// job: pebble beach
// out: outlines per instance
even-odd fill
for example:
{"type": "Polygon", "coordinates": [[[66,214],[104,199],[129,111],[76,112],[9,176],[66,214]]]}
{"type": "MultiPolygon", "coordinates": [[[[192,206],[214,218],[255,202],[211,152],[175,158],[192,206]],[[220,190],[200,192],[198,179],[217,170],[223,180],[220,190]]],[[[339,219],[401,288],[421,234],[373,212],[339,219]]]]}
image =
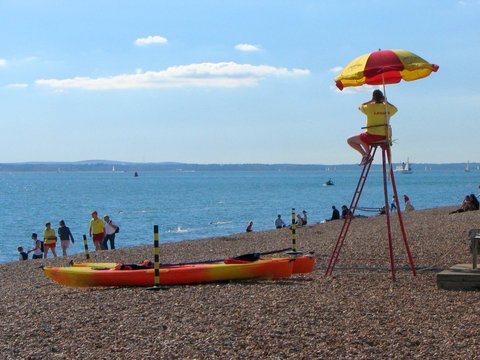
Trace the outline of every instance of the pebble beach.
{"type": "MultiPolygon", "coordinates": [[[[242,358],[263,359],[471,359],[479,356],[480,293],[476,291],[447,291],[437,289],[436,276],[438,272],[455,264],[472,262],[468,244],[468,230],[480,227],[479,211],[448,214],[457,207],[444,207],[402,213],[409,245],[418,274],[413,276],[404,247],[396,213],[391,218],[397,280],[392,282],[385,215],[354,219],[332,277],[324,277],[325,271],[343,222],[335,221],[304,226],[296,230],[297,249],[306,252],[314,251],[317,259],[313,273],[293,276],[287,279],[216,283],[185,286],[172,286],[168,290],[148,291],[144,288],[71,288],[60,285],[43,274],[42,265],[67,266],[70,261],[85,261],[81,255],[0,264],[0,359],[238,359],[242,358]]],[[[160,245],[160,261],[164,263],[209,260],[285,248],[291,245],[292,231],[286,229],[262,231],[198,240],[190,240],[160,245]]],[[[141,262],[146,259],[153,260],[153,246],[141,246],[89,253],[95,262],[141,262]]]]}

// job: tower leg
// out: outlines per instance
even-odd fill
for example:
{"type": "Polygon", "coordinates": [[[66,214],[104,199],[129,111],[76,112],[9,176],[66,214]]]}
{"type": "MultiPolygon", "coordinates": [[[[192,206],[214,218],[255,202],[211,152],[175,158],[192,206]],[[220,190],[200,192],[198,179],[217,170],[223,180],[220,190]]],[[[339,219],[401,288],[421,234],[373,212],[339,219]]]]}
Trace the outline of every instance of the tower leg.
{"type": "Polygon", "coordinates": [[[397,212],[400,226],[403,239],[404,243],[412,270],[414,276],[416,276],[416,270],[413,261],[412,257],[407,240],[401,213],[400,204],[395,182],[394,173],[391,164],[391,154],[389,146],[387,152],[388,161],[390,165],[390,176],[391,178],[393,191],[395,196],[395,200],[397,208],[397,212]]]}
{"type": "Polygon", "coordinates": [[[395,273],[394,260],[392,243],[391,226],[390,222],[389,205],[388,199],[387,180],[387,173],[386,169],[387,165],[386,160],[386,151],[387,153],[386,147],[382,146],[382,154],[383,176],[384,193],[385,203],[385,212],[387,224],[388,239],[390,258],[392,276],[392,280],[395,281],[395,273]]]}

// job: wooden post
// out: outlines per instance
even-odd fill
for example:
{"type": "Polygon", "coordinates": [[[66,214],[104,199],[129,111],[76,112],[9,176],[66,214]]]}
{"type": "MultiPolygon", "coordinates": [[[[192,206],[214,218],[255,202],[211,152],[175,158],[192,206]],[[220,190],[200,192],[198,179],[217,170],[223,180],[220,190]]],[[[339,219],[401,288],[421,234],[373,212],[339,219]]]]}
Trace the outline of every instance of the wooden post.
{"type": "Polygon", "coordinates": [[[480,236],[480,235],[476,235],[473,240],[474,241],[473,256],[473,269],[477,269],[477,265],[478,247],[478,243],[480,236]]]}

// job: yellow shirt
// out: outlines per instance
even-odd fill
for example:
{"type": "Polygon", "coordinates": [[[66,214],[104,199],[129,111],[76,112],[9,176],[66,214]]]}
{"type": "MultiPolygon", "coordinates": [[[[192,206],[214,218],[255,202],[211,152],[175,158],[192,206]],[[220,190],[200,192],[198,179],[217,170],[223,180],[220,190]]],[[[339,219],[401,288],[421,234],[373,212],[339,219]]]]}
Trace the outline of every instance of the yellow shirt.
{"type": "Polygon", "coordinates": [[[56,243],[56,239],[55,232],[53,228],[49,228],[51,229],[45,229],[43,234],[44,240],[44,245],[52,244],[56,243]]]}
{"type": "Polygon", "coordinates": [[[105,224],[104,223],[100,218],[95,218],[97,219],[92,218],[90,225],[90,230],[92,230],[92,233],[95,234],[103,233],[105,228],[105,224]]]}
{"type": "MultiPolygon", "coordinates": [[[[377,125],[386,125],[385,107],[385,103],[367,103],[369,104],[362,105],[358,108],[367,116],[367,131],[369,134],[387,136],[386,127],[377,125]]],[[[392,117],[397,111],[396,107],[392,105],[388,104],[387,107],[389,113],[389,117],[392,117]]]]}

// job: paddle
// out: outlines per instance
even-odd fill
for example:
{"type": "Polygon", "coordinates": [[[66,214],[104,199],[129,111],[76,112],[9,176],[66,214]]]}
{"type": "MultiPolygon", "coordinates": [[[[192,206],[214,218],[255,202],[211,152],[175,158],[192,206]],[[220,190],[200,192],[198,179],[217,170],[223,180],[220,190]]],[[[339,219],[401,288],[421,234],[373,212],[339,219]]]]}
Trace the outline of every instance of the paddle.
{"type": "MultiPolygon", "coordinates": [[[[251,253],[238,256],[230,259],[245,261],[251,261],[251,262],[259,260],[261,255],[266,255],[284,252],[291,249],[290,247],[288,248],[258,253],[251,253]]],[[[211,263],[222,262],[227,259],[218,259],[216,260],[203,261],[189,262],[169,264],[160,264],[160,267],[180,266],[187,265],[191,265],[207,263],[211,263]]],[[[152,268],[152,266],[146,266],[135,264],[124,264],[125,266],[129,266],[132,270],[141,269],[152,268]]],[[[102,268],[93,268],[96,269],[104,269],[102,268]]]]}
{"type": "Polygon", "coordinates": [[[261,255],[266,255],[278,253],[290,250],[290,248],[291,247],[280,250],[277,250],[260,253],[254,253],[242,255],[232,258],[236,260],[249,261],[255,261],[259,259],[261,255]]]}

